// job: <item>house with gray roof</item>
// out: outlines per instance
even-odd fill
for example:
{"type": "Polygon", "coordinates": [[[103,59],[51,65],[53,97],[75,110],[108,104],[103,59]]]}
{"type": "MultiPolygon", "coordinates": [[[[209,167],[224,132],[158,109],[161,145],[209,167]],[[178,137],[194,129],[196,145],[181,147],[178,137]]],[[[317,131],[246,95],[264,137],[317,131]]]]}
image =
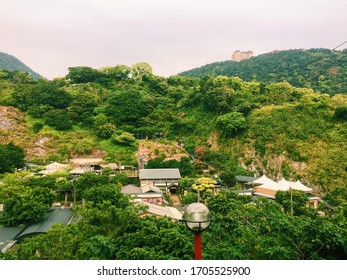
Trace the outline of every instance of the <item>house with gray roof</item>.
{"type": "Polygon", "coordinates": [[[162,191],[158,188],[154,186],[150,185],[144,185],[140,187],[139,187],[132,185],[127,185],[121,188],[122,193],[130,195],[134,201],[141,202],[146,202],[154,204],[162,204],[164,200],[164,196],[162,191]]]}
{"type": "Polygon", "coordinates": [[[141,202],[140,204],[144,206],[146,206],[146,210],[142,213],[140,215],[141,217],[146,216],[158,216],[171,218],[174,221],[181,221],[182,219],[182,213],[174,207],[162,206],[157,205],[145,202],[141,202]]]}
{"type": "Polygon", "coordinates": [[[60,207],[58,208],[54,208],[50,209],[46,215],[38,222],[30,225],[16,237],[16,241],[20,241],[24,238],[33,236],[42,233],[46,233],[51,229],[54,224],[64,224],[66,225],[71,223],[73,213],[71,208],[67,207],[68,208],[60,207]]]}
{"type": "Polygon", "coordinates": [[[178,168],[165,168],[161,169],[140,169],[139,173],[140,185],[142,186],[147,185],[151,185],[159,188],[163,191],[165,192],[169,192],[171,188],[175,188],[178,187],[178,183],[181,176],[180,172],[178,168]]]}
{"type": "Polygon", "coordinates": [[[0,251],[4,252],[11,247],[17,242],[21,242],[24,238],[32,236],[43,233],[47,233],[51,229],[54,224],[62,224],[66,225],[71,223],[73,215],[72,208],[60,208],[54,208],[50,209],[46,215],[38,222],[27,226],[11,227],[6,227],[0,224],[0,251]]]}
{"type": "Polygon", "coordinates": [[[4,252],[15,244],[16,240],[16,236],[20,234],[25,228],[24,226],[18,227],[7,227],[0,225],[0,251],[4,253],[4,252]]]}

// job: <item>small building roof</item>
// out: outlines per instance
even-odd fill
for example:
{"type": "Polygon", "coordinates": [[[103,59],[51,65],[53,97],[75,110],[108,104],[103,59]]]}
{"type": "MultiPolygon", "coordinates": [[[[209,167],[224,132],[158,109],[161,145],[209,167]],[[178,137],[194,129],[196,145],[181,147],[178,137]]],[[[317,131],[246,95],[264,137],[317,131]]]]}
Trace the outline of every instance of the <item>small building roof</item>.
{"type": "Polygon", "coordinates": [[[127,185],[123,187],[122,186],[121,191],[125,194],[134,194],[134,195],[155,193],[159,194],[162,194],[162,191],[158,188],[154,186],[150,185],[144,185],[140,187],[138,187],[134,185],[127,185]]]}
{"type": "Polygon", "coordinates": [[[140,187],[142,193],[154,192],[155,193],[162,193],[162,192],[159,188],[152,185],[145,184],[140,187]]]}
{"type": "Polygon", "coordinates": [[[246,183],[255,181],[256,180],[260,178],[258,177],[250,176],[246,176],[236,175],[236,178],[238,182],[242,182],[246,183]]]}
{"type": "Polygon", "coordinates": [[[85,169],[77,168],[72,170],[68,173],[72,174],[79,175],[89,171],[90,170],[85,169]]]}
{"type": "Polygon", "coordinates": [[[100,166],[103,168],[109,168],[114,170],[122,168],[120,167],[122,166],[115,163],[109,163],[107,164],[101,164],[100,166]]]}
{"type": "Polygon", "coordinates": [[[90,165],[99,164],[103,162],[103,159],[101,158],[72,158],[74,159],[70,159],[70,160],[73,164],[82,165],[88,164],[90,165]]]}
{"type": "Polygon", "coordinates": [[[48,213],[43,217],[41,221],[30,225],[19,235],[15,239],[20,240],[26,237],[28,237],[41,233],[47,233],[49,229],[51,229],[54,224],[63,224],[67,225],[71,221],[73,213],[71,208],[53,208],[55,209],[50,209],[48,213]]]}
{"type": "Polygon", "coordinates": [[[140,180],[149,179],[180,179],[181,177],[180,173],[178,168],[168,168],[166,169],[140,169],[139,176],[140,180]]]}
{"type": "Polygon", "coordinates": [[[54,162],[45,166],[46,169],[39,172],[39,174],[46,174],[53,173],[55,172],[63,169],[69,167],[69,165],[67,164],[63,164],[56,162],[54,162]]]}
{"type": "Polygon", "coordinates": [[[127,194],[138,194],[142,193],[140,187],[138,187],[134,185],[126,185],[121,188],[122,193],[127,194]]]}
{"type": "Polygon", "coordinates": [[[145,202],[141,202],[141,205],[149,206],[148,207],[147,213],[148,212],[156,215],[169,217],[175,220],[181,220],[182,218],[182,213],[179,212],[176,208],[172,207],[166,207],[153,204],[145,202]]]}
{"type": "Polygon", "coordinates": [[[3,252],[4,252],[13,245],[16,241],[15,242],[15,238],[22,230],[23,232],[24,227],[23,226],[19,227],[5,227],[1,225],[0,226],[0,251],[3,252]]]}
{"type": "Polygon", "coordinates": [[[268,194],[261,192],[255,192],[254,195],[256,196],[269,197],[267,198],[275,199],[275,196],[274,195],[268,194]]]}
{"type": "Polygon", "coordinates": [[[56,162],[54,162],[45,166],[46,168],[46,170],[57,170],[70,166],[67,164],[63,164],[56,162]]]}

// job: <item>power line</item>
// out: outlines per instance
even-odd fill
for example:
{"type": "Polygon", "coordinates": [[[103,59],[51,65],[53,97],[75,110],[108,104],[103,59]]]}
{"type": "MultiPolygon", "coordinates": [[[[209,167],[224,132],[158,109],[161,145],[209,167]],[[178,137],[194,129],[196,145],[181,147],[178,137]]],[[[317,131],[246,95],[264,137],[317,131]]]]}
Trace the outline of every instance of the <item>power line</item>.
{"type": "MultiPolygon", "coordinates": [[[[328,53],[327,53],[322,56],[310,62],[303,66],[306,67],[311,64],[312,64],[321,60],[326,56],[330,54],[328,53]]],[[[340,44],[334,48],[329,51],[333,51],[347,43],[347,41],[344,42],[340,44]]]]}
{"type": "MultiPolygon", "coordinates": [[[[313,64],[317,62],[322,60],[324,58],[330,54],[330,52],[329,53],[325,53],[325,54],[310,62],[303,66],[303,68],[306,68],[308,65],[313,64]]],[[[311,76],[307,76],[309,77],[305,78],[306,80],[310,81],[311,87],[312,85],[312,80],[321,75],[320,73],[317,73],[311,76]]],[[[329,51],[332,51],[333,51],[347,43],[347,41],[344,41],[344,42],[340,44],[329,51]]],[[[342,55],[342,57],[346,56],[347,55],[342,55]]]]}

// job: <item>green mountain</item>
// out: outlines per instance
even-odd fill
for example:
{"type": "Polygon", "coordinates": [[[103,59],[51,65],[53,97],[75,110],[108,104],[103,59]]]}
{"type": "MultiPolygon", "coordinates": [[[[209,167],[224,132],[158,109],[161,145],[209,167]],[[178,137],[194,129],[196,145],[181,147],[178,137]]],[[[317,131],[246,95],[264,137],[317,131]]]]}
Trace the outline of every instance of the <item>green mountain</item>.
{"type": "Polygon", "coordinates": [[[226,61],[213,63],[197,68],[180,73],[181,76],[197,77],[216,76],[220,75],[229,77],[236,76],[245,81],[256,81],[266,83],[270,83],[286,81],[297,87],[309,87],[322,93],[334,94],[341,93],[347,93],[347,81],[346,77],[347,71],[347,49],[340,51],[333,51],[326,49],[311,49],[307,50],[299,49],[293,50],[277,51],[257,56],[250,59],[238,62],[230,61],[226,61]]]}
{"type": "MultiPolygon", "coordinates": [[[[347,94],[328,95],[317,92],[310,88],[295,87],[287,82],[265,83],[256,81],[246,82],[237,77],[222,76],[202,78],[175,76],[167,78],[153,75],[150,66],[143,62],[130,67],[119,65],[98,70],[87,67],[71,67],[67,76],[53,80],[13,79],[16,73],[0,70],[0,200],[4,210],[0,215],[0,223],[13,226],[37,222],[54,201],[69,205],[77,205],[75,222],[68,226],[56,225],[48,233],[30,237],[9,250],[7,255],[0,254],[0,259],[98,259],[102,260],[151,259],[192,259],[193,247],[191,234],[182,223],[174,223],[166,218],[140,217],[137,213],[144,213],[144,207],[128,202],[129,196],[122,195],[121,186],[134,183],[134,170],[128,169],[120,172],[105,168],[101,174],[86,172],[74,181],[69,171],[29,177],[29,171],[14,170],[23,166],[23,149],[26,161],[42,165],[54,162],[67,163],[74,157],[102,157],[105,162],[134,166],[142,163],[151,168],[179,168],[183,179],[179,187],[187,187],[186,191],[178,190],[182,205],[196,202],[199,194],[213,214],[213,224],[204,234],[204,259],[284,259],[347,259],[347,94]],[[275,201],[260,198],[252,200],[249,195],[239,195],[231,191],[242,189],[236,182],[235,174],[247,176],[264,174],[273,179],[299,180],[316,191],[328,205],[322,202],[316,210],[305,206],[309,198],[305,194],[293,191],[280,194],[275,201]],[[198,194],[192,185],[196,177],[216,177],[229,186],[229,191],[222,191],[217,194],[201,184],[198,194]]],[[[173,202],[173,196],[166,195],[167,202],[173,202]]],[[[41,167],[28,167],[39,173],[41,167]]]]}
{"type": "MultiPolygon", "coordinates": [[[[27,117],[21,118],[17,111],[1,121],[0,142],[5,144],[11,141],[26,149],[27,160],[43,163],[54,161],[65,161],[73,156],[99,153],[108,161],[136,165],[137,158],[133,152],[137,150],[136,139],[155,139],[161,134],[169,141],[183,140],[186,152],[195,155],[194,169],[197,174],[208,168],[218,174],[229,168],[231,163],[243,167],[234,172],[250,174],[266,174],[273,178],[299,179],[326,193],[346,185],[347,155],[346,146],[347,94],[328,95],[317,92],[310,88],[297,88],[286,82],[270,83],[246,82],[237,77],[218,76],[198,79],[180,76],[166,78],[153,75],[148,64],[140,63],[132,67],[121,65],[96,70],[89,67],[71,67],[66,77],[52,81],[40,80],[32,82],[13,81],[10,74],[0,76],[0,105],[15,107],[27,117]],[[18,120],[17,129],[13,127],[14,120],[18,120]]],[[[163,154],[159,148],[151,153],[159,157],[163,154]]],[[[9,109],[3,109],[0,116],[9,113],[9,109]]]]}
{"type": "Polygon", "coordinates": [[[0,53],[0,69],[8,71],[20,71],[25,72],[32,76],[35,79],[39,79],[43,77],[37,73],[27,66],[22,62],[15,57],[11,55],[1,52],[0,53]]]}

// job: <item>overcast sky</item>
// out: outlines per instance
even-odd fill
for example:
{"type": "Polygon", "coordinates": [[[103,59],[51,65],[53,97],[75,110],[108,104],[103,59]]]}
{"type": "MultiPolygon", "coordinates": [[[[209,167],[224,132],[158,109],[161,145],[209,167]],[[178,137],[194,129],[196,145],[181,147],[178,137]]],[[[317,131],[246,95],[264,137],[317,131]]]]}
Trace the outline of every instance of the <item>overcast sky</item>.
{"type": "MultiPolygon", "coordinates": [[[[0,51],[13,55],[35,71],[49,79],[65,76],[70,66],[89,66],[95,68],[120,64],[131,66],[138,62],[147,62],[152,66],[154,75],[168,76],[213,62],[229,60],[234,50],[251,50],[257,55],[275,50],[320,48],[333,48],[347,40],[347,0],[126,0],[0,0],[0,51]]],[[[346,43],[340,50],[347,47],[346,43]]]]}

